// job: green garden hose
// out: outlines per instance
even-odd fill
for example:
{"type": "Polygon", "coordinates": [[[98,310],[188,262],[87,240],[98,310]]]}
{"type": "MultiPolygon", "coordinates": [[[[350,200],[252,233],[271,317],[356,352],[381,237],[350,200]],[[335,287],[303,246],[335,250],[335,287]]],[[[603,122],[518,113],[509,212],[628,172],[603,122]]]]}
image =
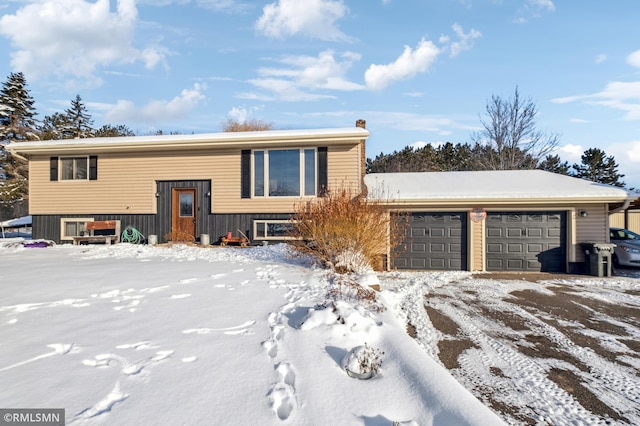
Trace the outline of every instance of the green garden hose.
{"type": "Polygon", "coordinates": [[[130,226],[126,226],[128,227],[122,232],[121,241],[130,243],[135,244],[142,244],[145,240],[145,236],[136,229],[130,226]]]}

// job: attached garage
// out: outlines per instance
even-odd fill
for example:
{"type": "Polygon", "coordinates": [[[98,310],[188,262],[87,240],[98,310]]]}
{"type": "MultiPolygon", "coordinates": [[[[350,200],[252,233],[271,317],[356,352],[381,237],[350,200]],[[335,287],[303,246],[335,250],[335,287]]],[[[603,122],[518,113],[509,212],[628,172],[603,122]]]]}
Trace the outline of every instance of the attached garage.
{"type": "Polygon", "coordinates": [[[486,231],[486,271],[505,271],[560,272],[565,270],[566,258],[566,213],[562,211],[552,212],[491,212],[487,214],[485,227],[486,231]]]}
{"type": "Polygon", "coordinates": [[[408,215],[408,223],[404,240],[399,248],[397,257],[393,258],[393,267],[400,269],[439,270],[467,270],[467,212],[459,212],[446,213],[438,212],[413,212],[408,215]]]}
{"type": "Polygon", "coordinates": [[[410,219],[398,251],[389,246],[387,253],[392,259],[387,266],[400,270],[452,270],[475,271],[562,272],[577,273],[584,272],[585,256],[581,246],[583,242],[609,242],[609,216],[625,210],[638,197],[622,188],[590,182],[582,179],[539,170],[503,170],[492,171],[377,173],[365,175],[364,182],[371,197],[386,205],[392,211],[407,214],[410,219]]]}

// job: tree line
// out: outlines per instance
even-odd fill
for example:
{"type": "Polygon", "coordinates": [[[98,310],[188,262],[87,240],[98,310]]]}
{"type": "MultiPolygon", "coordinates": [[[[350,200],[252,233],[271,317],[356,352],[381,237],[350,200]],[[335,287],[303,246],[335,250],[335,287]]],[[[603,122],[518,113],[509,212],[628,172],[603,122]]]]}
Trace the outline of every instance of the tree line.
{"type": "Polygon", "coordinates": [[[381,153],[372,159],[367,159],[367,173],[402,172],[501,170],[538,169],[585,179],[624,188],[625,184],[621,179],[625,176],[618,172],[618,166],[613,156],[607,156],[605,152],[598,148],[589,148],[581,155],[581,163],[570,165],[567,161],[562,162],[559,156],[550,153],[559,146],[559,135],[540,131],[536,125],[537,108],[531,98],[522,99],[517,87],[513,96],[506,98],[494,95],[486,105],[485,118],[481,118],[482,130],[471,135],[471,142],[454,144],[450,142],[437,145],[427,144],[421,147],[409,146],[388,154],[381,153]]]}

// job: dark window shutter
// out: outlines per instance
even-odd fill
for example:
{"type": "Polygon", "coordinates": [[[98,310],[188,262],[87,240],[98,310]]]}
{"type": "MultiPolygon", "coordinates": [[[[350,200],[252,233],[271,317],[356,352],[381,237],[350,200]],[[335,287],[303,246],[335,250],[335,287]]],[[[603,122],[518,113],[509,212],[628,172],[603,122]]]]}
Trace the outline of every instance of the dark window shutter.
{"type": "Polygon", "coordinates": [[[318,190],[317,192],[319,196],[325,196],[328,190],[328,147],[318,147],[318,190]]]}
{"type": "Polygon", "coordinates": [[[96,156],[90,156],[89,159],[89,180],[97,180],[98,172],[97,164],[98,162],[98,157],[96,156]]]}
{"type": "Polygon", "coordinates": [[[50,160],[50,181],[57,181],[58,179],[58,157],[51,157],[50,160]]]}
{"type": "Polygon", "coordinates": [[[251,198],[251,150],[242,150],[241,155],[241,198],[251,198]]]}

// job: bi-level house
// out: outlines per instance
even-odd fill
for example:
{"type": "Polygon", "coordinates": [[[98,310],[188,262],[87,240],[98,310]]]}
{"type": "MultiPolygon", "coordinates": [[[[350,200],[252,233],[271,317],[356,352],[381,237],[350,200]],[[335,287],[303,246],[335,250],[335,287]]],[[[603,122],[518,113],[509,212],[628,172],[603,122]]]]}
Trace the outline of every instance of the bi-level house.
{"type": "Polygon", "coordinates": [[[357,127],[309,130],[258,131],[250,132],[78,139],[14,143],[9,148],[13,153],[29,161],[29,189],[34,238],[45,238],[59,243],[70,242],[84,231],[89,221],[119,220],[122,228],[133,227],[144,235],[156,235],[160,242],[172,235],[191,235],[196,241],[203,235],[209,236],[212,242],[229,232],[237,235],[240,230],[253,241],[279,240],[284,237],[287,222],[297,203],[320,195],[334,185],[361,185],[365,170],[365,142],[369,134],[360,120],[357,127]]]}
{"type": "MultiPolygon", "coordinates": [[[[410,219],[400,254],[387,263],[389,268],[431,270],[507,271],[582,271],[585,260],[581,242],[609,242],[609,216],[626,209],[637,197],[624,189],[537,170],[365,174],[365,142],[370,135],[363,120],[358,120],[355,127],[347,128],[83,139],[16,143],[9,145],[11,152],[30,161],[30,213],[33,218],[33,236],[61,243],[70,242],[84,231],[90,221],[119,220],[123,229],[129,226],[148,236],[153,234],[161,242],[176,235],[189,236],[197,241],[206,236],[213,243],[229,232],[246,234],[252,242],[281,241],[287,238],[286,230],[295,206],[340,186],[360,190],[410,219]]],[[[397,248],[388,247],[388,256],[397,248]]]]}

